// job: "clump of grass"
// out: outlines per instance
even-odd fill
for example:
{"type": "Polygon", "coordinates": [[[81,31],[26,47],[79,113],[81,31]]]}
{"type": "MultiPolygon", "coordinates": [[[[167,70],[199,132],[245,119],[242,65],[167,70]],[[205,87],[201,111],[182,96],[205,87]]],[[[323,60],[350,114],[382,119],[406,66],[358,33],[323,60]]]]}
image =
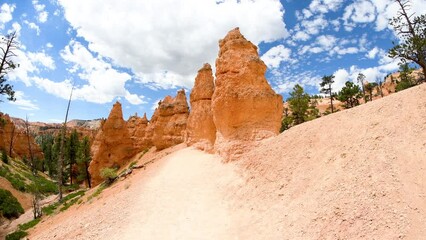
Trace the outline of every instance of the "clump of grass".
{"type": "Polygon", "coordinates": [[[103,178],[108,185],[112,184],[114,182],[118,175],[117,174],[116,169],[112,168],[102,168],[100,172],[100,176],[103,178]]]}
{"type": "Polygon", "coordinates": [[[22,224],[19,225],[19,229],[23,231],[25,231],[33,227],[38,224],[41,220],[41,218],[36,218],[38,219],[35,219],[26,223],[22,224]]]}
{"type": "Polygon", "coordinates": [[[8,240],[19,240],[23,238],[28,235],[28,233],[24,231],[20,230],[16,231],[12,233],[7,235],[5,239],[8,240]]]}
{"type": "Polygon", "coordinates": [[[88,197],[88,201],[92,200],[91,199],[96,197],[100,195],[100,194],[107,186],[107,185],[102,183],[91,196],[88,197]]]}
{"type": "Polygon", "coordinates": [[[60,207],[60,211],[63,211],[67,209],[74,204],[85,194],[85,190],[82,190],[77,192],[71,193],[64,197],[61,202],[57,202],[48,206],[42,208],[43,213],[44,213],[47,215],[52,215],[59,206],[63,205],[61,209],[60,207]]]}

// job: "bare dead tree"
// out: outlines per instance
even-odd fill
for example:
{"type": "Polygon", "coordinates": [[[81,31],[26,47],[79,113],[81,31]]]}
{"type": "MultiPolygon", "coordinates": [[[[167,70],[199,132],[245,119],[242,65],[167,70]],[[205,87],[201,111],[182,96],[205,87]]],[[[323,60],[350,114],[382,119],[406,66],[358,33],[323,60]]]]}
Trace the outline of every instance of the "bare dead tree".
{"type": "Polygon", "coordinates": [[[26,133],[27,137],[28,147],[30,158],[31,167],[33,174],[36,174],[36,170],[37,172],[35,161],[33,156],[31,144],[30,137],[29,124],[28,120],[28,116],[26,116],[25,125],[26,129],[26,133]]]}
{"type": "Polygon", "coordinates": [[[423,75],[423,82],[426,76],[426,14],[418,16],[414,16],[414,13],[409,13],[411,6],[409,0],[395,0],[400,8],[396,16],[391,19],[390,22],[400,39],[400,44],[393,43],[394,47],[388,51],[391,58],[400,58],[402,62],[411,61],[422,67],[423,75]]]}
{"type": "Polygon", "coordinates": [[[63,182],[63,174],[64,154],[64,143],[66,131],[66,127],[69,110],[72,97],[73,87],[72,87],[68,103],[65,118],[65,120],[63,124],[61,136],[60,149],[59,159],[58,166],[58,187],[59,197],[59,201],[62,201],[63,194],[62,190],[63,182]]]}

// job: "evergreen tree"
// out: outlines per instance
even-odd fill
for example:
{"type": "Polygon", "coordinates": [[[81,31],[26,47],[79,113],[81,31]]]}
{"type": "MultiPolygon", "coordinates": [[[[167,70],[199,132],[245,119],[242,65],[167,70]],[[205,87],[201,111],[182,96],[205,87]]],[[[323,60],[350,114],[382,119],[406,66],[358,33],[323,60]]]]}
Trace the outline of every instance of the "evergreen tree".
{"type": "Polygon", "coordinates": [[[307,113],[309,106],[310,98],[308,94],[304,92],[304,89],[298,84],[294,86],[293,90],[294,91],[290,93],[290,96],[288,100],[292,113],[292,119],[294,120],[294,124],[299,124],[305,122],[307,118],[307,113]]]}
{"type": "Polygon", "coordinates": [[[410,67],[407,63],[400,65],[400,73],[399,77],[400,81],[397,81],[397,84],[395,90],[397,92],[411,87],[415,85],[417,83],[412,75],[412,73],[414,69],[410,67]]]}
{"type": "MultiPolygon", "coordinates": [[[[0,60],[0,95],[7,95],[9,101],[15,101],[16,99],[14,96],[15,92],[12,85],[5,83],[7,74],[18,66],[13,62],[13,58],[17,55],[13,52],[18,46],[18,42],[17,44],[16,37],[17,37],[16,32],[13,32],[1,38],[0,45],[0,55],[1,53],[0,60]]],[[[1,98],[0,101],[1,103],[1,98]]]]}
{"type": "Polygon", "coordinates": [[[347,81],[341,91],[338,93],[337,98],[340,101],[345,103],[345,108],[351,108],[360,104],[358,98],[362,97],[361,94],[361,90],[359,86],[354,84],[353,82],[347,81]]]}
{"type": "Polygon", "coordinates": [[[365,86],[366,91],[368,91],[369,95],[369,100],[372,101],[373,99],[373,91],[377,86],[378,84],[374,82],[372,83],[367,83],[365,86]]]}
{"type": "Polygon", "coordinates": [[[70,183],[71,184],[73,184],[73,177],[75,177],[75,175],[73,171],[73,168],[77,161],[77,154],[80,143],[79,142],[79,137],[77,131],[74,129],[69,137],[68,141],[67,142],[67,146],[66,151],[67,149],[66,158],[68,162],[70,183]]]}
{"type": "Polygon", "coordinates": [[[333,103],[334,95],[332,91],[332,85],[334,82],[334,80],[332,80],[336,77],[334,75],[331,75],[327,76],[323,76],[322,80],[323,80],[320,84],[321,88],[321,92],[325,94],[329,95],[330,101],[330,106],[332,114],[334,112],[334,108],[333,103]]]}
{"type": "Polygon", "coordinates": [[[90,174],[88,170],[90,163],[91,159],[90,150],[90,141],[89,139],[86,135],[81,142],[80,145],[78,152],[77,165],[78,163],[78,173],[77,180],[80,181],[85,181],[86,179],[88,187],[91,188],[91,179],[90,174]]]}

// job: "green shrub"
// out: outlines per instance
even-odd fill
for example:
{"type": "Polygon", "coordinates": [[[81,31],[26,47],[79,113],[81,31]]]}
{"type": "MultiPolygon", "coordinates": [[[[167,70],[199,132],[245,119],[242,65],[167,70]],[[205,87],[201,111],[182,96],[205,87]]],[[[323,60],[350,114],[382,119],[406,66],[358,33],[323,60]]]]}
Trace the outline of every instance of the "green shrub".
{"type": "Polygon", "coordinates": [[[19,230],[7,235],[5,239],[8,240],[19,240],[23,238],[29,234],[24,231],[19,230]]]}
{"type": "Polygon", "coordinates": [[[2,150],[1,153],[2,153],[2,157],[1,158],[3,163],[8,164],[9,164],[9,160],[7,154],[5,150],[2,150]]]}
{"type": "Polygon", "coordinates": [[[398,82],[395,88],[395,92],[397,92],[410,88],[414,86],[415,85],[408,81],[401,81],[399,82],[398,82]]]}
{"type": "Polygon", "coordinates": [[[1,215],[9,219],[18,217],[25,212],[21,205],[16,198],[12,195],[10,191],[2,189],[0,189],[0,215],[1,215]]]}
{"type": "Polygon", "coordinates": [[[116,169],[110,168],[103,168],[102,170],[101,168],[100,176],[105,180],[108,185],[113,183],[116,178],[117,178],[117,174],[116,169]]]}
{"type": "Polygon", "coordinates": [[[6,236],[6,240],[19,240],[23,238],[28,235],[28,233],[20,230],[15,232],[14,232],[6,236]]]}
{"type": "Polygon", "coordinates": [[[26,223],[22,224],[19,225],[19,229],[23,231],[27,230],[33,227],[38,224],[41,220],[41,218],[37,218],[37,219],[32,220],[26,223]]]}

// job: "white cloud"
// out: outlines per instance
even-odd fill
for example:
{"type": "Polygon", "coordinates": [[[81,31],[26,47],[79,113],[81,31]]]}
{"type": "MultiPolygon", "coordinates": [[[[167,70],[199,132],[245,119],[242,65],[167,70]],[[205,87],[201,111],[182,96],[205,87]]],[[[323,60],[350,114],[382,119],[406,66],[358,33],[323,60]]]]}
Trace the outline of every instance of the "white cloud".
{"type": "MultiPolygon", "coordinates": [[[[113,68],[113,66],[100,57],[96,57],[86,48],[80,43],[72,40],[60,53],[65,62],[71,65],[69,72],[78,76],[85,83],[75,86],[73,93],[73,99],[82,100],[95,103],[107,103],[112,101],[118,97],[124,97],[130,103],[135,105],[145,103],[143,96],[139,96],[135,94],[131,94],[125,87],[126,82],[131,81],[131,76],[125,72],[121,72],[113,68]]],[[[62,98],[67,99],[70,91],[72,87],[71,80],[66,80],[62,82],[56,82],[43,78],[33,78],[38,87],[49,93],[62,98]]]]}
{"type": "Polygon", "coordinates": [[[261,58],[269,68],[277,68],[280,66],[281,62],[294,62],[294,61],[291,57],[291,49],[287,48],[286,48],[282,45],[278,45],[274,47],[273,47],[266,52],[261,58]]]}
{"type": "Polygon", "coordinates": [[[32,3],[34,8],[38,14],[37,20],[41,23],[45,23],[47,21],[48,17],[48,13],[49,12],[45,11],[45,5],[43,4],[39,4],[39,1],[37,0],[33,0],[32,3]]]}
{"type": "Polygon", "coordinates": [[[20,91],[15,91],[15,93],[16,101],[12,102],[9,104],[16,105],[19,109],[31,111],[35,110],[39,110],[39,107],[32,101],[28,99],[25,99],[25,95],[24,92],[20,91]]]}
{"type": "Polygon", "coordinates": [[[38,21],[41,23],[45,23],[47,21],[48,17],[48,13],[47,11],[43,11],[39,13],[38,17],[38,21]]]}
{"type": "Polygon", "coordinates": [[[49,42],[46,44],[47,49],[48,48],[52,48],[53,46],[53,44],[49,42]]]}
{"type": "Polygon", "coordinates": [[[31,29],[35,30],[37,35],[40,35],[40,29],[38,25],[33,22],[30,22],[26,20],[24,20],[24,24],[25,24],[31,29]]]}
{"type": "Polygon", "coordinates": [[[375,7],[372,2],[364,0],[358,0],[353,3],[349,5],[345,8],[345,13],[344,11],[343,19],[346,23],[350,20],[354,22],[355,23],[367,23],[372,22],[375,20],[376,16],[376,12],[375,7]]]}
{"type": "Polygon", "coordinates": [[[370,59],[373,59],[377,57],[375,56],[383,56],[385,52],[384,50],[377,47],[375,47],[369,51],[365,56],[370,59]]]}
{"type": "Polygon", "coordinates": [[[306,33],[311,35],[315,35],[319,33],[319,32],[327,27],[329,23],[324,17],[324,15],[320,15],[315,18],[316,19],[310,20],[306,20],[302,21],[301,25],[305,30],[306,33]]]}
{"type": "Polygon", "coordinates": [[[297,31],[299,32],[295,32],[297,33],[293,35],[293,40],[300,41],[305,41],[310,39],[310,34],[309,36],[306,32],[302,31],[297,31]]]}
{"type": "Polygon", "coordinates": [[[52,57],[48,55],[44,52],[38,52],[34,53],[32,52],[28,52],[27,54],[29,58],[32,63],[38,64],[48,69],[53,70],[55,69],[55,63],[52,57]]]}
{"type": "Polygon", "coordinates": [[[13,13],[16,6],[13,4],[11,4],[3,3],[0,8],[0,30],[3,29],[4,29],[5,24],[12,20],[13,18],[12,13],[13,13]]]}
{"type": "Polygon", "coordinates": [[[136,76],[142,77],[141,82],[159,87],[166,88],[181,86],[192,87],[193,78],[187,79],[195,74],[202,63],[207,62],[213,64],[218,52],[218,40],[224,37],[228,31],[238,26],[247,39],[251,40],[254,44],[273,41],[284,38],[287,34],[283,20],[284,9],[278,0],[256,0],[224,1],[218,4],[214,1],[187,0],[183,5],[181,1],[171,0],[120,1],[108,0],[79,1],[73,0],[58,0],[65,12],[65,16],[79,36],[84,37],[89,43],[89,49],[113,60],[114,64],[132,69],[136,76]],[[159,13],[168,17],[159,17],[159,13]]]}
{"type": "Polygon", "coordinates": [[[17,56],[14,58],[14,62],[19,63],[19,66],[8,74],[9,79],[15,81],[21,81],[27,86],[32,86],[31,79],[33,74],[40,73],[40,71],[44,69],[51,70],[55,70],[55,64],[53,58],[44,52],[26,52],[20,49],[17,49],[14,51],[17,56]]]}
{"type": "Polygon", "coordinates": [[[326,50],[328,50],[330,49],[336,44],[337,38],[331,35],[321,35],[323,36],[319,36],[316,40],[317,44],[321,46],[326,50]]]}

